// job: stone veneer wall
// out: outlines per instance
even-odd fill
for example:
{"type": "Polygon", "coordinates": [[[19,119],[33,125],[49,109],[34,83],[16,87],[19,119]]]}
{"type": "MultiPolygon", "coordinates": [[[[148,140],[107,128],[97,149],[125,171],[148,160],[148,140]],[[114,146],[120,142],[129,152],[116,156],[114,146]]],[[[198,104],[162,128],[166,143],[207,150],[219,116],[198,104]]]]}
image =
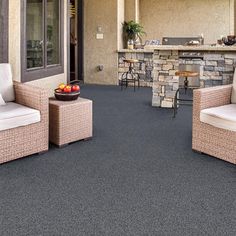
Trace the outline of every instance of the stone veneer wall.
{"type": "Polygon", "coordinates": [[[168,107],[172,107],[174,97],[176,92],[179,87],[179,77],[175,75],[176,70],[177,72],[179,68],[178,51],[157,51],[155,50],[153,55],[154,69],[153,91],[153,95],[152,104],[154,106],[168,107]]]}
{"type": "Polygon", "coordinates": [[[136,73],[138,73],[140,77],[140,84],[141,86],[152,87],[153,77],[153,53],[151,52],[139,52],[135,53],[127,52],[119,52],[118,55],[118,80],[120,80],[123,73],[128,71],[129,67],[129,65],[128,63],[124,63],[123,59],[137,59],[141,62],[137,63],[135,63],[134,68],[136,73]]]}
{"type": "Polygon", "coordinates": [[[180,64],[193,64],[200,65],[200,87],[209,87],[219,85],[229,84],[232,83],[233,75],[236,64],[236,53],[222,52],[204,52],[203,59],[179,59],[179,51],[171,51],[155,50],[153,56],[153,94],[152,105],[158,107],[166,107],[170,108],[173,106],[173,102],[176,91],[179,87],[179,77],[174,75],[176,71],[178,71],[180,64]]]}

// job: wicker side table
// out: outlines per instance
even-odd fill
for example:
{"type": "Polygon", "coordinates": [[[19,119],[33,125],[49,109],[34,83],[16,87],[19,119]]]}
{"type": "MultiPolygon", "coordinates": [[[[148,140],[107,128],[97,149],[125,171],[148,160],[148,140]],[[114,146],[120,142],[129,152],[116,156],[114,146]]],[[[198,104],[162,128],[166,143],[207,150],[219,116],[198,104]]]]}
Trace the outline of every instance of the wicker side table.
{"type": "Polygon", "coordinates": [[[79,140],[88,139],[92,137],[92,101],[87,99],[81,98],[76,99],[78,100],[66,102],[57,100],[53,98],[50,98],[49,103],[49,140],[60,147],[65,145],[79,140]]]}

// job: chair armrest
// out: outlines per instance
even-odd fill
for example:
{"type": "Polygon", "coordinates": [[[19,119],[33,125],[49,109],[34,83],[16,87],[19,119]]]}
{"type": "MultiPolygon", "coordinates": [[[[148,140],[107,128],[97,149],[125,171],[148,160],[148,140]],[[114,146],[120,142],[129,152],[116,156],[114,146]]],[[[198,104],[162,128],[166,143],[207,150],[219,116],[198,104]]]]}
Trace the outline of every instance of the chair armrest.
{"type": "Polygon", "coordinates": [[[231,101],[232,85],[222,85],[224,86],[219,86],[207,88],[198,89],[194,90],[193,95],[193,121],[200,121],[200,114],[201,110],[208,108],[226,105],[231,103],[231,101]]]}
{"type": "Polygon", "coordinates": [[[201,110],[212,107],[222,106],[223,105],[230,104],[232,89],[232,85],[222,85],[224,86],[219,86],[194,90],[193,100],[195,104],[195,105],[199,106],[201,110]]]}
{"type": "Polygon", "coordinates": [[[42,113],[48,113],[48,109],[49,99],[48,91],[42,88],[30,85],[17,82],[14,81],[14,88],[16,100],[16,103],[35,109],[39,110],[42,113]]]}

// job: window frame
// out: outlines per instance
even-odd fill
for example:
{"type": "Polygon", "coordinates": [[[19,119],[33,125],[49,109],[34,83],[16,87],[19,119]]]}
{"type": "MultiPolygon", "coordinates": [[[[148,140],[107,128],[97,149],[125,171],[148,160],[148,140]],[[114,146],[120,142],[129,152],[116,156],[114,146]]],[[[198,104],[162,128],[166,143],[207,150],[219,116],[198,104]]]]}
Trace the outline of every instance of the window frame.
{"type": "Polygon", "coordinates": [[[9,5],[9,1],[7,0],[1,0],[0,3],[0,63],[7,63],[8,61],[8,23],[9,5]]]}
{"type": "Polygon", "coordinates": [[[27,69],[27,51],[26,24],[26,17],[27,11],[26,13],[27,0],[22,0],[24,1],[21,1],[21,33],[21,81],[23,82],[27,82],[35,80],[37,80],[56,75],[64,73],[64,0],[59,0],[60,2],[60,6],[59,12],[60,10],[59,21],[59,35],[60,39],[59,48],[59,60],[60,58],[59,64],[53,65],[46,65],[46,63],[45,59],[47,56],[47,54],[45,50],[46,48],[46,44],[45,44],[47,36],[47,26],[45,10],[46,8],[45,4],[48,0],[43,0],[43,8],[44,22],[43,26],[44,36],[44,49],[43,68],[37,68],[27,69]]]}

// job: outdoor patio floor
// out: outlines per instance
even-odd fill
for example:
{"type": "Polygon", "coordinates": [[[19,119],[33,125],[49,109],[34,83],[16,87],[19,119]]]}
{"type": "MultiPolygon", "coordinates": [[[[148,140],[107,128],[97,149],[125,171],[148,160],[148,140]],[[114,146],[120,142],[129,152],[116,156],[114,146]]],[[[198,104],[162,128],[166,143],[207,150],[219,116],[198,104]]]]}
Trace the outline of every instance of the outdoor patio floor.
{"type": "Polygon", "coordinates": [[[181,107],[176,119],[172,119],[172,109],[151,108],[151,89],[143,88],[135,92],[130,88],[121,92],[117,86],[82,86],[82,97],[91,98],[94,102],[94,136],[92,140],[74,143],[62,149],[51,146],[49,152],[43,155],[37,155],[8,163],[0,165],[0,236],[43,235],[66,235],[82,235],[121,236],[131,235],[135,236],[154,235],[221,235],[236,235],[236,166],[209,156],[196,153],[191,150],[191,107],[181,107]]]}

